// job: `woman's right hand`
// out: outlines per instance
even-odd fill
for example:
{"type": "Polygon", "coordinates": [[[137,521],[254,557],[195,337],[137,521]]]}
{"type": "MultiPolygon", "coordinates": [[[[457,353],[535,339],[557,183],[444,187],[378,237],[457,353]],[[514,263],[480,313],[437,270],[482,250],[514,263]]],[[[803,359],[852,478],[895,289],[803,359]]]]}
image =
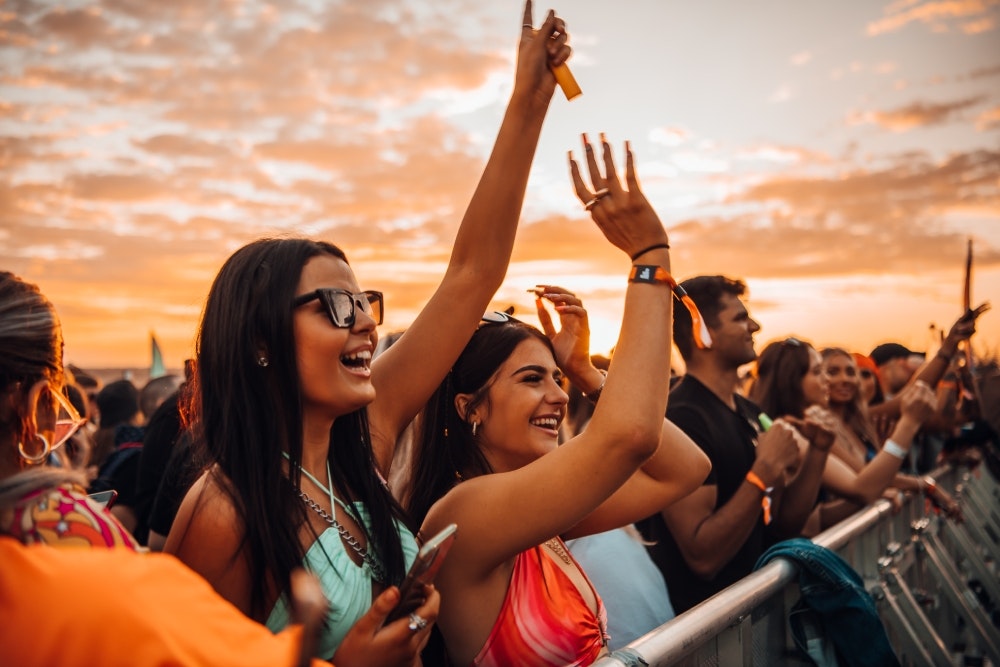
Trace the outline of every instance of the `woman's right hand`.
{"type": "Polygon", "coordinates": [[[556,85],[555,77],[551,70],[567,61],[571,53],[571,48],[567,45],[568,35],[564,21],[550,10],[545,20],[537,30],[533,29],[532,0],[526,0],[522,22],[521,35],[518,51],[514,89],[529,94],[536,94],[539,102],[546,107],[550,101],[556,85]]]}
{"type": "Polygon", "coordinates": [[[936,398],[932,389],[925,382],[918,381],[904,388],[900,395],[902,415],[906,416],[918,423],[922,423],[934,412],[936,405],[936,398]]]}
{"type": "Polygon", "coordinates": [[[626,182],[629,190],[624,189],[618,177],[610,147],[602,132],[601,139],[605,174],[601,173],[594,150],[587,137],[582,135],[587,164],[593,191],[585,183],[578,165],[570,151],[569,158],[572,181],[578,197],[608,240],[631,257],[652,246],[668,244],[667,234],[658,216],[640,189],[634,167],[634,160],[630,145],[626,141],[626,182]]]}
{"type": "Polygon", "coordinates": [[[395,667],[419,665],[421,652],[427,641],[439,611],[440,595],[433,586],[425,586],[426,600],[413,614],[426,621],[426,626],[410,630],[410,618],[406,617],[397,620],[383,627],[386,618],[400,599],[399,589],[393,585],[377,597],[368,611],[350,629],[331,660],[338,667],[395,667]]]}

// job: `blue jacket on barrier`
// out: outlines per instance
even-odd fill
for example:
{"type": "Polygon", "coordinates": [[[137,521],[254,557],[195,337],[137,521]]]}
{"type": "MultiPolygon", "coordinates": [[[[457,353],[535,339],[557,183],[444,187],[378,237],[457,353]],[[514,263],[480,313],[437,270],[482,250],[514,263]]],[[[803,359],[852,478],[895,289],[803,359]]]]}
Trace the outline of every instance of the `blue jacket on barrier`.
{"type": "Polygon", "coordinates": [[[875,667],[898,666],[899,661],[889,641],[873,600],[866,590],[860,577],[838,554],[803,538],[794,538],[774,545],[759,558],[754,569],[759,569],[775,558],[786,558],[798,566],[801,597],[789,613],[789,622],[795,644],[819,665],[846,665],[858,667],[875,667]]]}

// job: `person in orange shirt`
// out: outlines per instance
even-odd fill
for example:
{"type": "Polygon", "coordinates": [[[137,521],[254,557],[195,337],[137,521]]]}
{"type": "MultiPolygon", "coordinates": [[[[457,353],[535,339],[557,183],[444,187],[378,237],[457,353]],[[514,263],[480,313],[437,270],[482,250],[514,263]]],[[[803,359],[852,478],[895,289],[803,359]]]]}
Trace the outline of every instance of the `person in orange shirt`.
{"type": "MultiPolygon", "coordinates": [[[[169,555],[141,554],[125,549],[55,549],[44,546],[26,546],[9,537],[0,537],[0,653],[5,664],[27,667],[93,667],[213,666],[268,667],[300,665],[327,666],[331,663],[308,658],[309,652],[303,645],[303,625],[296,625],[276,635],[247,617],[216,593],[206,581],[169,555]]],[[[370,611],[355,626],[360,631],[375,632],[399,597],[396,588],[376,600],[370,611]]],[[[315,609],[310,617],[320,619],[326,602],[317,614],[315,609]]]]}

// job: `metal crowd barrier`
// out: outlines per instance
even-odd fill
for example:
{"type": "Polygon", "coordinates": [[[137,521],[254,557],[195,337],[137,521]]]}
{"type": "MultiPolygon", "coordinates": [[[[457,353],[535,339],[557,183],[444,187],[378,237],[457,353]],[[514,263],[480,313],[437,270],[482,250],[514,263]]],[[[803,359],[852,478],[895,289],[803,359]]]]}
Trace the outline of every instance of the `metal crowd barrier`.
{"type": "MultiPolygon", "coordinates": [[[[983,465],[973,472],[943,468],[933,473],[938,485],[954,494],[962,506],[965,522],[958,524],[927,511],[923,497],[909,497],[900,512],[893,514],[889,501],[879,501],[814,538],[814,542],[837,552],[857,571],[874,598],[889,637],[903,665],[991,664],[1000,667],[1000,484],[983,465]]],[[[598,667],[677,666],[760,666],[813,664],[794,647],[786,616],[799,597],[796,565],[784,559],[778,559],[628,645],[595,663],[598,667]]]]}

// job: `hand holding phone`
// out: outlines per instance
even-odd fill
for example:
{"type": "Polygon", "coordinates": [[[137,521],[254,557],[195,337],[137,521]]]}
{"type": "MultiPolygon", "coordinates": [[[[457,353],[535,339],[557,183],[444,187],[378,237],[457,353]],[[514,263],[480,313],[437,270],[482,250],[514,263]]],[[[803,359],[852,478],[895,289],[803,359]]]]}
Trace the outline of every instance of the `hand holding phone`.
{"type": "Polygon", "coordinates": [[[444,560],[454,540],[457,528],[457,524],[449,524],[444,529],[424,543],[417,555],[415,560],[400,587],[400,601],[385,619],[386,625],[396,620],[407,616],[412,613],[423,603],[424,593],[424,586],[432,583],[444,560]]]}

